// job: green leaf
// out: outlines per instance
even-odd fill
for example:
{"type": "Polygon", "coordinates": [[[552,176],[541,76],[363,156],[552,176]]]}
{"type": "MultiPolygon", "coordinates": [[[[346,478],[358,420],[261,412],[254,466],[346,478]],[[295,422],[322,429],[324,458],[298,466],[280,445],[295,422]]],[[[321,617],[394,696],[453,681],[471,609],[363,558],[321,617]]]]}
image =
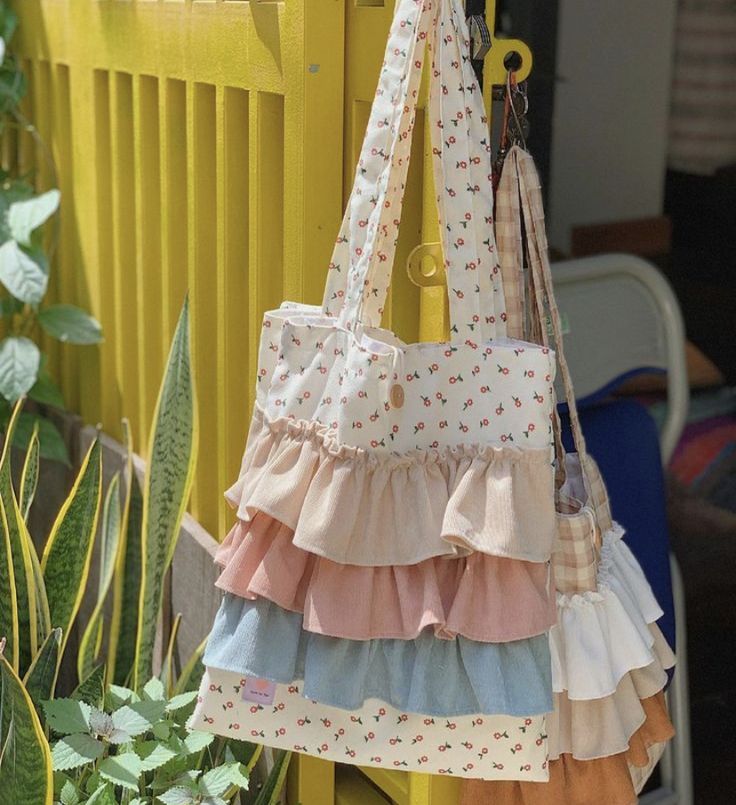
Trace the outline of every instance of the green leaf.
{"type": "Polygon", "coordinates": [[[172,759],[177,756],[177,752],[168,747],[155,741],[147,741],[140,744],[136,747],[136,752],[142,760],[142,765],[143,771],[152,771],[159,768],[172,759]]]}
{"type": "Polygon", "coordinates": [[[125,705],[112,713],[113,723],[116,729],[123,731],[134,737],[152,729],[154,724],[161,720],[165,711],[165,701],[142,701],[125,705]]]}
{"type": "Polygon", "coordinates": [[[56,683],[60,654],[62,635],[60,629],[54,629],[47,636],[41,648],[29,668],[24,679],[26,689],[40,717],[42,713],[42,702],[49,700],[53,697],[56,683]]]}
{"type": "Polygon", "coordinates": [[[39,312],[37,318],[40,325],[47,334],[63,342],[80,345],[98,344],[103,341],[102,328],[98,321],[81,309],[73,305],[65,304],[58,304],[45,308],[39,312]]]}
{"type": "MultiPolygon", "coordinates": [[[[115,796],[114,788],[110,783],[106,783],[99,786],[92,794],[90,798],[86,801],[85,805],[117,805],[118,801],[115,796]]],[[[129,805],[133,805],[132,801],[129,805]]]]}
{"type": "Polygon", "coordinates": [[[54,732],[63,735],[78,733],[87,733],[89,729],[90,706],[86,703],[67,698],[62,698],[42,702],[48,724],[54,732]]]}
{"type": "Polygon", "coordinates": [[[286,777],[292,754],[291,752],[281,751],[276,754],[274,764],[265,783],[260,791],[254,805],[275,805],[279,800],[286,777]]]}
{"type": "Polygon", "coordinates": [[[252,771],[256,764],[260,756],[263,749],[262,745],[234,739],[228,739],[226,745],[226,749],[232,756],[236,760],[245,767],[248,772],[252,771]]]}
{"type": "Polygon", "coordinates": [[[11,296],[0,299],[0,317],[11,316],[20,313],[23,309],[23,303],[14,297],[11,296]]]}
{"type": "Polygon", "coordinates": [[[153,677],[143,687],[143,693],[147,699],[159,701],[166,699],[164,686],[160,679],[153,677]]]}
{"type": "Polygon", "coordinates": [[[35,425],[33,431],[30,442],[27,450],[21,477],[20,502],[20,508],[23,519],[27,522],[28,516],[37,488],[39,472],[39,446],[38,425],[35,425]]]}
{"type": "Polygon", "coordinates": [[[155,412],[144,498],[142,533],[143,537],[143,578],[141,588],[134,677],[134,687],[152,676],[152,671],[156,626],[162,602],[164,576],[171,562],[192,483],[197,441],[197,422],[193,380],[190,367],[188,303],[185,303],[175,334],[155,412]]]}
{"type": "Polygon", "coordinates": [[[135,661],[135,652],[142,567],[142,556],[141,535],[143,502],[140,488],[132,463],[132,447],[128,422],[124,419],[123,426],[127,451],[126,473],[127,489],[121,529],[123,537],[119,552],[113,587],[113,608],[108,649],[108,659],[113,681],[123,685],[135,661]]]}
{"type": "MultiPolygon", "coordinates": [[[[44,586],[36,574],[38,559],[35,547],[28,532],[13,489],[10,445],[15,442],[16,435],[23,422],[22,401],[15,405],[9,422],[0,460],[0,496],[4,505],[0,509],[0,556],[6,558],[6,548],[12,561],[14,593],[12,598],[5,599],[11,603],[4,614],[0,614],[0,625],[9,618],[16,618],[18,632],[9,631],[0,632],[10,637],[11,662],[21,674],[25,672],[48,631],[47,622],[43,609],[46,603],[44,586]]],[[[0,568],[0,584],[3,590],[7,588],[10,579],[2,561],[0,568]]]]}
{"type": "Polygon", "coordinates": [[[66,780],[60,792],[60,799],[61,805],[79,805],[80,801],[79,795],[75,785],[71,780],[66,780]]]}
{"type": "Polygon", "coordinates": [[[41,368],[37,379],[35,383],[28,393],[29,398],[40,403],[58,408],[63,410],[65,406],[64,400],[61,392],[48,373],[41,368]]]}
{"type": "Polygon", "coordinates": [[[190,704],[195,701],[198,695],[197,691],[190,691],[185,693],[173,696],[168,702],[166,708],[168,712],[173,712],[186,707],[190,704]]]}
{"type": "Polygon", "coordinates": [[[226,790],[232,786],[247,789],[249,783],[246,769],[236,762],[232,762],[214,768],[206,772],[199,782],[199,791],[206,796],[215,797],[221,796],[226,790]]]}
{"type": "Polygon", "coordinates": [[[60,200],[60,192],[56,188],[27,200],[14,202],[10,207],[7,214],[7,223],[10,231],[11,237],[21,245],[29,246],[32,232],[48,220],[57,211],[60,200]]]}
{"type": "Polygon", "coordinates": [[[53,789],[53,779],[50,751],[33,704],[20,679],[6,658],[0,653],[0,748],[0,789],[2,802],[14,805],[52,805],[53,789]]]}
{"type": "Polygon", "coordinates": [[[104,754],[104,743],[88,734],[71,734],[61,739],[54,744],[52,751],[53,770],[58,771],[67,771],[96,761],[104,754]]]}
{"type": "Polygon", "coordinates": [[[0,489],[4,494],[8,508],[3,507],[0,511],[2,526],[9,536],[13,558],[18,627],[19,672],[25,673],[47,632],[46,624],[42,610],[45,605],[45,589],[34,573],[38,560],[35,548],[22,515],[11,484],[4,478],[0,476],[0,489]]]}
{"type": "Polygon", "coordinates": [[[0,280],[10,293],[24,303],[35,304],[40,303],[46,292],[48,284],[48,275],[44,265],[37,262],[39,255],[32,256],[12,239],[7,241],[0,246],[0,280]]]}
{"type": "Polygon", "coordinates": [[[206,637],[195,650],[190,657],[181,672],[175,688],[176,693],[180,693],[198,690],[204,671],[204,666],[201,660],[207,643],[206,637]]]}
{"type": "Polygon", "coordinates": [[[113,684],[109,686],[107,693],[107,700],[108,706],[112,709],[118,708],[124,704],[140,700],[136,693],[129,688],[119,685],[113,684]]]}
{"type": "Polygon", "coordinates": [[[8,336],[0,344],[0,394],[13,404],[29,391],[36,381],[40,363],[40,352],[35,343],[26,337],[18,336],[8,336]]]}
{"type": "Polygon", "coordinates": [[[143,771],[141,759],[132,751],[118,755],[106,758],[99,764],[99,772],[102,778],[114,784],[133,791],[138,791],[138,781],[143,771]]]}
{"type": "Polygon", "coordinates": [[[82,701],[93,707],[101,708],[104,700],[105,670],[105,664],[100,664],[90,673],[86,679],[77,686],[70,697],[78,701],[82,701]]]}
{"type": "Polygon", "coordinates": [[[8,653],[12,667],[17,670],[19,663],[19,636],[18,607],[14,567],[14,559],[3,501],[0,495],[0,548],[0,601],[4,602],[0,608],[0,632],[5,640],[5,649],[8,653]]]}
{"type": "Polygon", "coordinates": [[[77,670],[80,681],[89,675],[97,659],[97,650],[102,624],[103,610],[116,565],[121,532],[120,476],[117,472],[111,480],[105,497],[100,535],[100,562],[97,601],[81,639],[77,657],[77,670]]]}
{"type": "Polygon", "coordinates": [[[212,734],[198,731],[191,731],[186,737],[183,742],[182,751],[185,754],[194,754],[200,752],[212,743],[216,737],[212,734]]]}
{"type": "Polygon", "coordinates": [[[101,449],[99,441],[95,440],[90,447],[71,492],[61,509],[53,526],[44,551],[42,565],[53,626],[60,626],[64,631],[63,652],[69,632],[78,612],[87,582],[101,499],[101,449]]]}
{"type": "Polygon", "coordinates": [[[174,692],[175,684],[175,666],[178,656],[177,643],[179,630],[182,622],[182,613],[177,613],[170,630],[166,653],[162,664],[161,675],[162,682],[169,696],[174,692]]]}
{"type": "Polygon", "coordinates": [[[13,443],[17,447],[22,450],[27,450],[34,428],[38,425],[40,449],[40,457],[46,459],[59,462],[69,467],[71,466],[65,441],[56,426],[50,420],[33,413],[23,412],[20,416],[13,443]]]}
{"type": "Polygon", "coordinates": [[[158,800],[165,805],[191,805],[195,802],[192,791],[179,785],[162,794],[157,795],[158,800]]]}

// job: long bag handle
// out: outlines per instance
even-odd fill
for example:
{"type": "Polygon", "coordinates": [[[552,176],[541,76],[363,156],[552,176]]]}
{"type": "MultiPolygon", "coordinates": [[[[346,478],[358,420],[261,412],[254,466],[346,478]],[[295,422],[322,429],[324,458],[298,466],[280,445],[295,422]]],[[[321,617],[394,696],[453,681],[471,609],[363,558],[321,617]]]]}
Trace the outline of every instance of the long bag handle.
{"type": "Polygon", "coordinates": [[[407,11],[417,11],[415,0],[402,0],[395,17],[350,201],[331,263],[323,306],[327,315],[339,315],[345,327],[378,326],[388,287],[408,165],[422,63],[420,48],[428,38],[433,57],[430,86],[432,112],[433,162],[443,181],[436,182],[445,208],[454,211],[454,218],[445,214],[442,229],[449,277],[459,280],[451,285],[452,341],[487,339],[505,333],[505,315],[496,315],[495,307],[503,308],[503,294],[491,225],[490,191],[476,192],[487,184],[478,178],[490,174],[490,151],[484,129],[484,109],[475,77],[461,48],[467,47],[467,26],[455,0],[426,0],[419,16],[407,17],[407,11]],[[396,94],[396,76],[401,73],[400,61],[406,67],[396,94]],[[458,131],[443,138],[441,128],[446,125],[458,131]],[[478,256],[479,243],[486,250],[482,261],[478,256]],[[487,237],[483,237],[482,225],[487,224],[487,237]],[[442,27],[448,32],[438,39],[442,27]]]}
{"type": "MultiPolygon", "coordinates": [[[[556,355],[568,408],[575,449],[578,454],[587,494],[595,513],[599,528],[604,532],[613,527],[610,506],[598,473],[589,457],[581,425],[571,376],[564,352],[564,341],[559,311],[555,297],[551,269],[549,261],[541,183],[532,156],[516,145],[508,153],[506,163],[510,161],[518,184],[518,193],[525,231],[525,240],[530,270],[529,289],[532,324],[535,337],[548,347],[547,318],[545,308],[548,312],[554,337],[556,355]]],[[[565,452],[561,445],[559,416],[555,407],[553,424],[556,435],[556,447],[558,465],[564,475],[565,452]]]]}

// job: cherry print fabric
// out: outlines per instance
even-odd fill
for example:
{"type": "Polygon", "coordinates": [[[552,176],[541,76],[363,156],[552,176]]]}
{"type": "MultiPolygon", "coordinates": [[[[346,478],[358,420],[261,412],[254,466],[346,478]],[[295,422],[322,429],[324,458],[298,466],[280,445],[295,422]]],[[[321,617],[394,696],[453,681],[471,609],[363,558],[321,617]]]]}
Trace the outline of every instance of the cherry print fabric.
{"type": "Polygon", "coordinates": [[[189,727],[246,740],[266,743],[270,746],[309,754],[331,761],[397,770],[427,772],[492,780],[502,779],[546,781],[548,776],[544,718],[476,715],[453,718],[439,718],[403,712],[381,702],[368,702],[359,710],[349,711],[320,704],[304,697],[298,681],[288,685],[277,685],[273,701],[269,706],[242,700],[242,691],[247,680],[238,674],[207,668],[203,679],[199,698],[189,727]]]}

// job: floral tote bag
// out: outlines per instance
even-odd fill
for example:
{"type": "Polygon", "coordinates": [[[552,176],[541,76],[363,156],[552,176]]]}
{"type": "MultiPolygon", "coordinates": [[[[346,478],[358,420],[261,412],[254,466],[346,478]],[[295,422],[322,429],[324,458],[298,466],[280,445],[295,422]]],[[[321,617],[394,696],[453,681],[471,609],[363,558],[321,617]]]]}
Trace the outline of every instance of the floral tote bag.
{"type": "Polygon", "coordinates": [[[264,316],[255,410],[238,482],[226,493],[239,518],[217,555],[223,570],[218,583],[225,594],[205,653],[206,672],[192,725],[344,762],[490,779],[547,780],[547,713],[553,710],[550,629],[557,618],[549,564],[557,533],[552,415],[555,355],[548,347],[510,338],[492,226],[490,146],[481,95],[469,61],[467,29],[460,0],[399,0],[351,197],[332,258],[322,307],[288,303],[264,316]],[[448,343],[406,344],[379,325],[393,262],[422,69],[427,52],[431,56],[428,111],[450,301],[451,337],[448,343]]]}

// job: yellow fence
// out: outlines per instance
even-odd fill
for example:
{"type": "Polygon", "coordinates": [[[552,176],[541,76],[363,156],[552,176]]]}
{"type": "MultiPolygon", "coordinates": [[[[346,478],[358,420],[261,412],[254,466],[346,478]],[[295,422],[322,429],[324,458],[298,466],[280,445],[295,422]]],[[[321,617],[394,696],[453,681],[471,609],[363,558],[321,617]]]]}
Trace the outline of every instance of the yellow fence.
{"type": "MultiPolygon", "coordinates": [[[[193,313],[194,358],[201,416],[200,458],[191,511],[214,534],[223,535],[231,520],[220,495],[236,476],[249,420],[262,312],[288,298],[317,303],[369,112],[393,7],[389,0],[16,0],[20,26],[14,45],[30,79],[25,111],[50,149],[57,171],[27,133],[4,147],[3,158],[34,174],[40,190],[57,182],[62,191],[60,241],[51,284],[52,297],[88,307],[102,323],[106,340],[100,348],[46,345],[69,407],[116,435],[122,415],[130,419],[138,450],[145,455],[147,434],[168,346],[185,293],[189,290],[193,313]]],[[[299,757],[290,778],[290,802],[306,805],[368,805],[392,800],[403,805],[448,805],[457,799],[457,780],[370,770],[339,769],[319,760],[299,757]]],[[[433,193],[422,168],[429,152],[420,115],[388,320],[403,338],[428,340],[444,333],[444,290],[415,288],[402,268],[413,246],[438,239],[433,193]]],[[[491,77],[500,82],[507,47],[492,49],[491,77]]],[[[489,0],[487,14],[492,20],[494,2],[489,0]]]]}

